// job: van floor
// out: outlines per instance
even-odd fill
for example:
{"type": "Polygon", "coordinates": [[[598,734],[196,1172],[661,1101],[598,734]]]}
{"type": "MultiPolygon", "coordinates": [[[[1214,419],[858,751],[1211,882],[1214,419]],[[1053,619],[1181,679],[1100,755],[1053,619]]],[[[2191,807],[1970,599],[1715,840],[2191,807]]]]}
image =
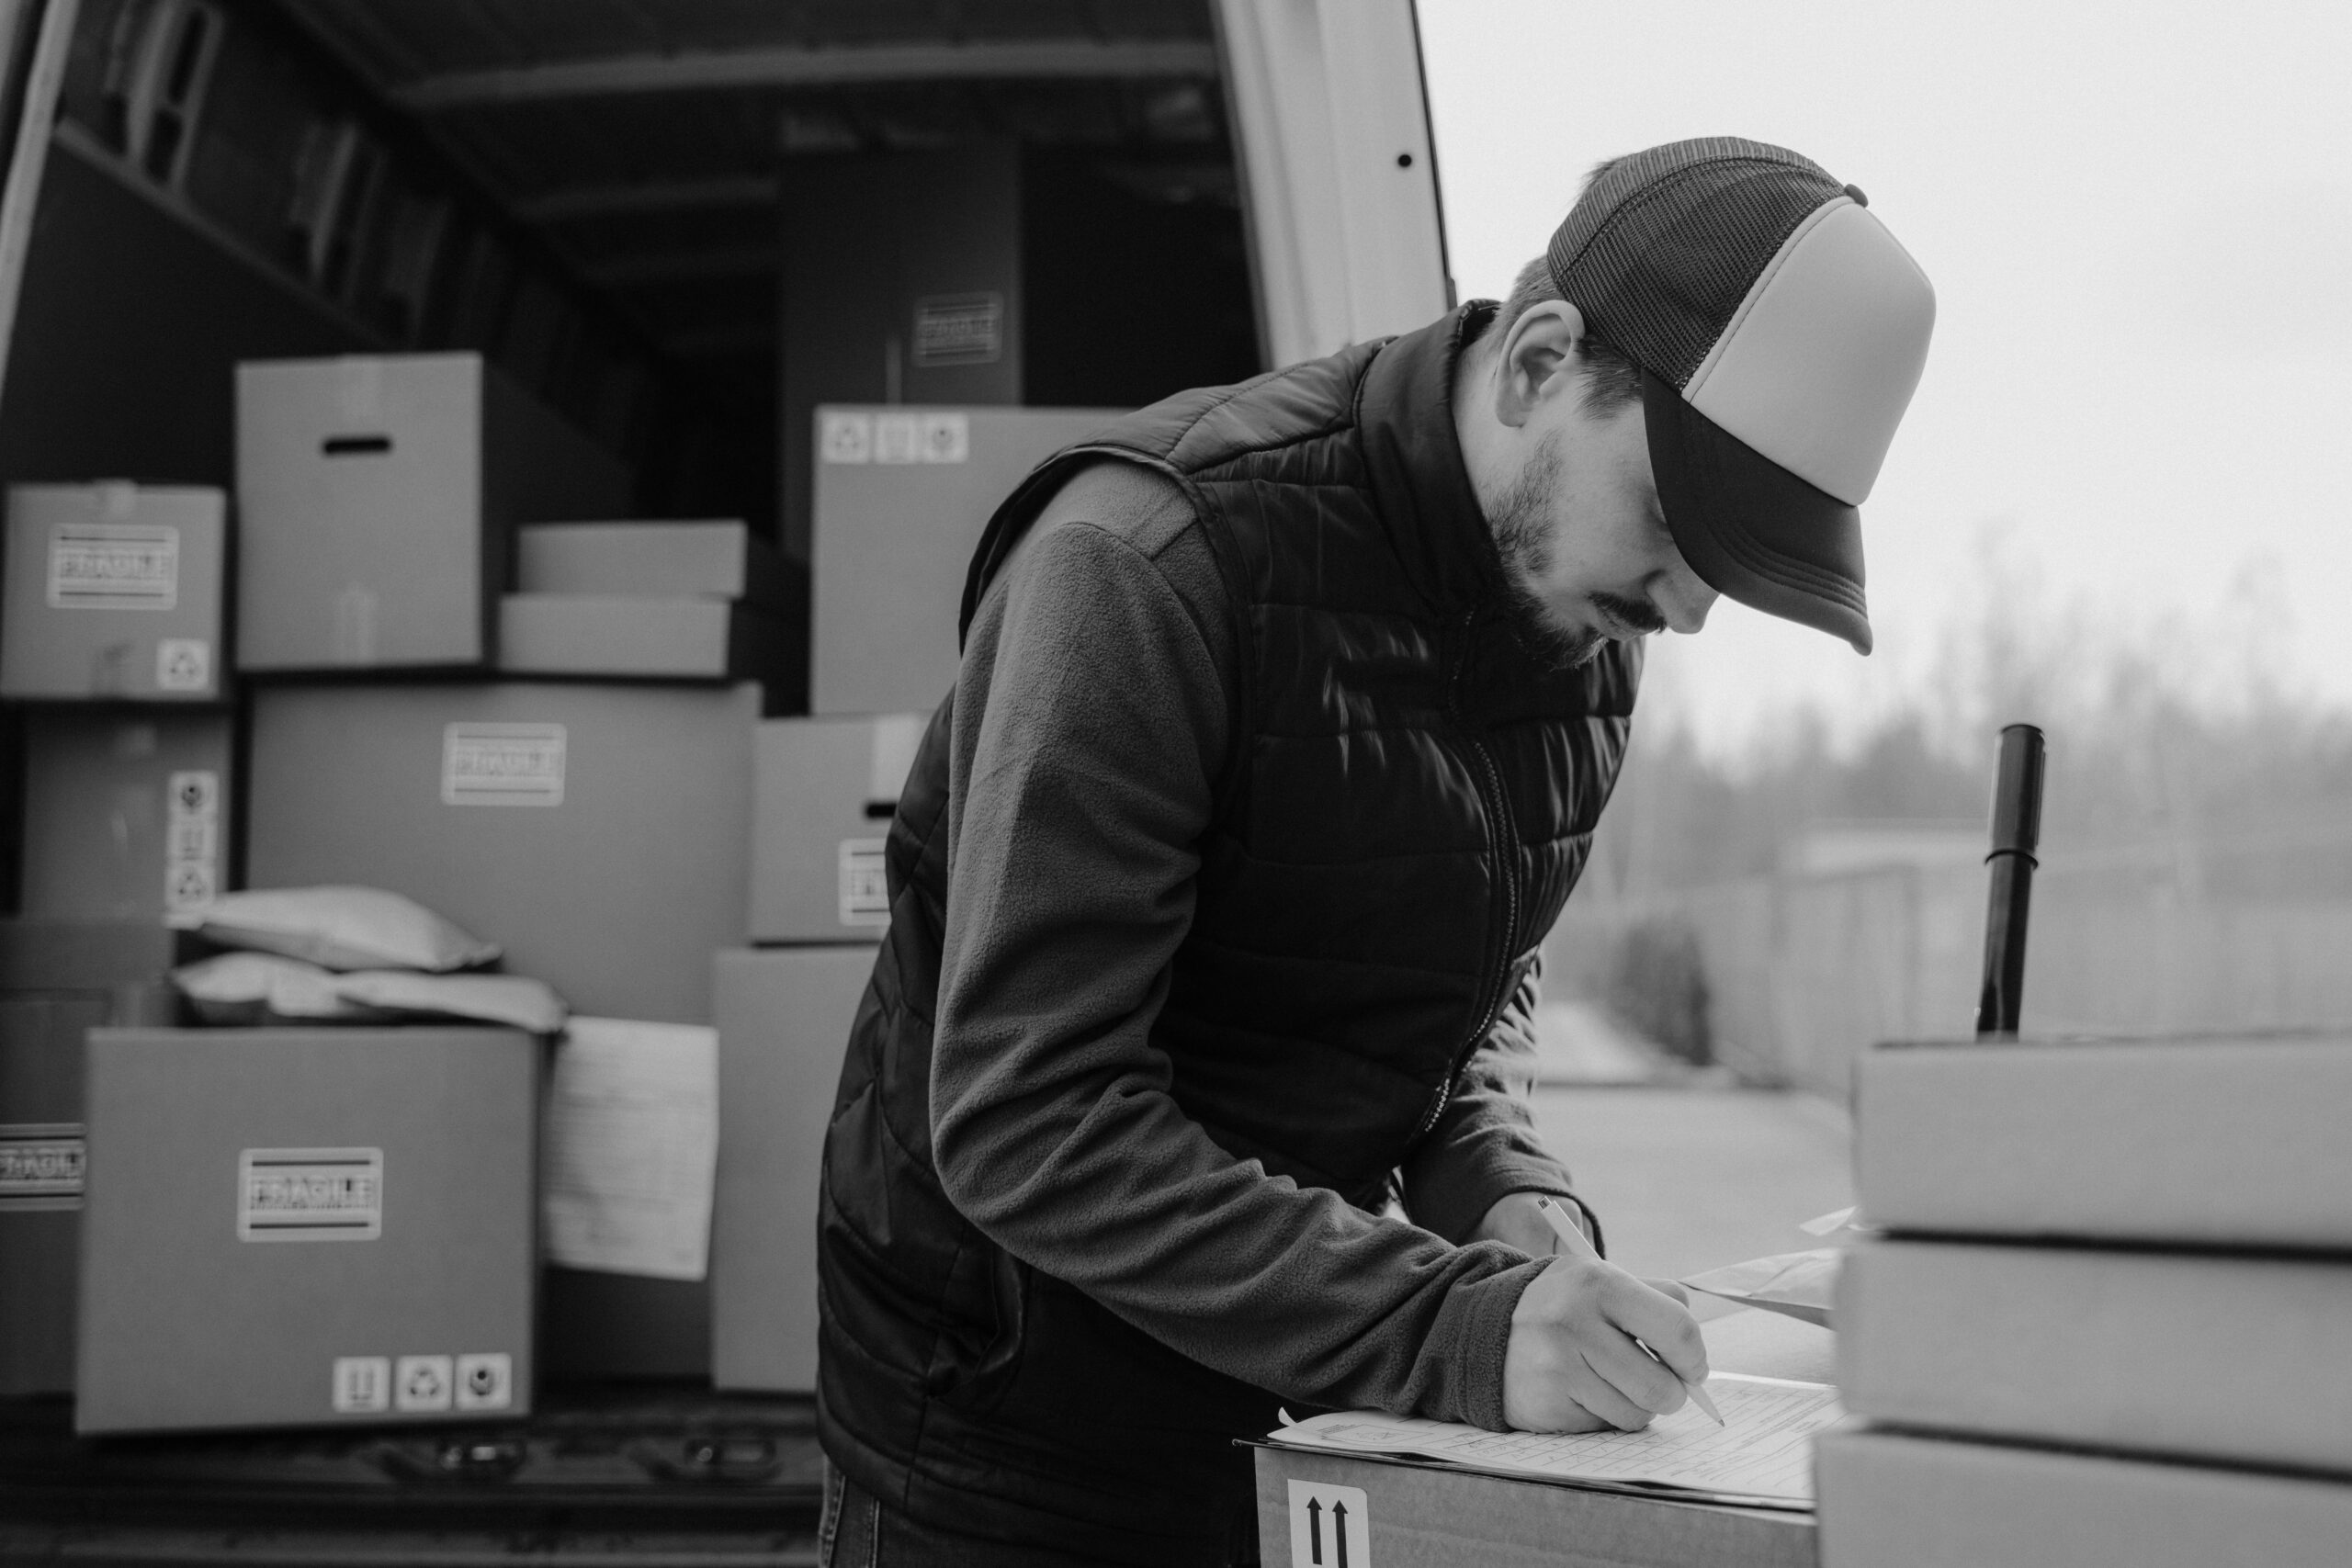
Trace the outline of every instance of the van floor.
{"type": "Polygon", "coordinates": [[[518,1562],[622,1565],[813,1564],[822,1475],[810,1400],[632,1385],[555,1391],[538,1414],[508,1426],[75,1439],[65,1400],[0,1400],[0,1561],[83,1564],[361,1563],[448,1565],[518,1562]]]}

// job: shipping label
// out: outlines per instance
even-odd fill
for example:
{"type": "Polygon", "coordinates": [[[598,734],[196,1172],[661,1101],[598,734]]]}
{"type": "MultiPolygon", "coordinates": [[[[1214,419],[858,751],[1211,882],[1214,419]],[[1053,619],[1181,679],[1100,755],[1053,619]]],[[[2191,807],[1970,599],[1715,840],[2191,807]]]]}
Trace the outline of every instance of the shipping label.
{"type": "Polygon", "coordinates": [[[450,806],[560,806],[564,798],[567,741],[565,726],[557,724],[455,723],[445,727],[441,799],[450,806]]]}
{"type": "Polygon", "coordinates": [[[1004,297],[999,292],[922,298],[915,301],[910,360],[918,367],[929,367],[996,363],[1001,356],[1004,338],[1004,297]]]}
{"type": "Polygon", "coordinates": [[[885,859],[886,840],[879,838],[856,838],[839,841],[839,919],[843,926],[877,927],[889,924],[890,913],[885,859]]]}
{"type": "Polygon", "coordinates": [[[384,1156],[379,1148],[334,1149],[248,1149],[242,1152],[239,1164],[238,1236],[244,1241],[373,1240],[382,1234],[384,1156]]]}
{"type": "Polygon", "coordinates": [[[176,606],[180,532],[174,526],[124,524],[85,523],[57,525],[51,534],[46,602],[54,609],[171,610],[176,606]]]}
{"type": "Polygon", "coordinates": [[[80,1123],[0,1124],[0,1213],[80,1209],[82,1205],[85,1156],[85,1129],[80,1123]]]}

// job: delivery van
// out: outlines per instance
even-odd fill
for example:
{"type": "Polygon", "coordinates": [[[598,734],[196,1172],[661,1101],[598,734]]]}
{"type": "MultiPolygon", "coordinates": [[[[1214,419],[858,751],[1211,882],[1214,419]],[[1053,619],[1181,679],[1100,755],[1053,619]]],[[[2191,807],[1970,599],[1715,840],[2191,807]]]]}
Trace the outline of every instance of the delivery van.
{"type": "Polygon", "coordinates": [[[1112,413],[1424,324],[1452,304],[1412,0],[1167,0],[746,5],[718,0],[0,0],[0,483],[8,498],[0,648],[0,1562],[812,1562],[821,1470],[812,1422],[816,1143],[876,933],[876,845],[922,722],[953,679],[956,602],[980,521],[1028,467],[1112,413]],[[401,986],[288,1001],[289,937],[272,949],[220,912],[254,892],[351,886],[480,939],[580,1021],[566,1032],[461,1010],[435,1027],[388,1027],[401,986]]]}

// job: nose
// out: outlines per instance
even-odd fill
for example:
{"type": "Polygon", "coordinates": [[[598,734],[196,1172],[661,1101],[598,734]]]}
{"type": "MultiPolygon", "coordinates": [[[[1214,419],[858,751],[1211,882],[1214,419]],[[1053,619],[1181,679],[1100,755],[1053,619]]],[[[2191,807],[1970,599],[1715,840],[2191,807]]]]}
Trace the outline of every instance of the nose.
{"type": "Polygon", "coordinates": [[[1671,631],[1686,635],[1701,631],[1719,593],[1685,563],[1678,561],[1673,569],[1661,573],[1650,588],[1649,598],[1671,631]]]}

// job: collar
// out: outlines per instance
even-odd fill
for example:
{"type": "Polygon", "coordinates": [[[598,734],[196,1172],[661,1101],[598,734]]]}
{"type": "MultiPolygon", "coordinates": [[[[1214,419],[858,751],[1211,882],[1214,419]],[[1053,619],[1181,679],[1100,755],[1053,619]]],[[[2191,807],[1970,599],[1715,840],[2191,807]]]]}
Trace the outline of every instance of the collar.
{"type": "Polygon", "coordinates": [[[1500,588],[1503,575],[1498,553],[1471,484],[1455,431],[1452,398],[1455,369],[1464,350],[1489,323],[1498,307],[1493,301],[1478,299],[1385,345],[1368,367],[1359,395],[1359,429],[1374,501],[1397,555],[1417,585],[1442,615],[1474,609],[1500,588]]]}

